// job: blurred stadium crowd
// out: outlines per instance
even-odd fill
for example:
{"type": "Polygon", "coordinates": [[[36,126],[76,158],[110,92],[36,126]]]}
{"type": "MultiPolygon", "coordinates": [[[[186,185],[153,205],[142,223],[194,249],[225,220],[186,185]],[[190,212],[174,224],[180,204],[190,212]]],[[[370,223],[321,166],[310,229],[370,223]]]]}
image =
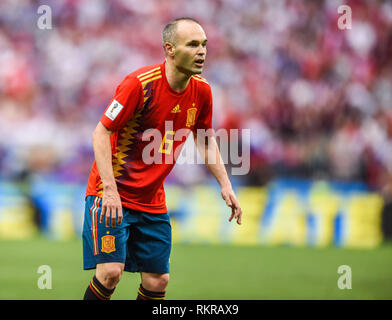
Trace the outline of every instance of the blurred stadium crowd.
{"type": "MultiPolygon", "coordinates": [[[[190,16],[199,20],[209,38],[207,60],[203,75],[211,84],[214,97],[214,128],[251,128],[251,170],[249,175],[239,178],[248,184],[264,184],[277,175],[364,181],[387,197],[392,197],[392,1],[345,1],[352,9],[352,30],[339,30],[337,7],[344,1],[317,1],[195,0],[116,0],[110,1],[96,0],[22,1],[2,0],[0,4],[0,159],[1,175],[6,178],[20,177],[28,173],[54,176],[67,181],[85,182],[93,160],[91,133],[111,98],[118,83],[129,73],[142,66],[162,62],[161,31],[166,23],[175,17],[190,16]],[[52,11],[52,30],[42,30],[37,27],[38,7],[42,4],[49,5],[52,11]]],[[[181,181],[182,177],[174,172],[173,180],[181,181]]]]}

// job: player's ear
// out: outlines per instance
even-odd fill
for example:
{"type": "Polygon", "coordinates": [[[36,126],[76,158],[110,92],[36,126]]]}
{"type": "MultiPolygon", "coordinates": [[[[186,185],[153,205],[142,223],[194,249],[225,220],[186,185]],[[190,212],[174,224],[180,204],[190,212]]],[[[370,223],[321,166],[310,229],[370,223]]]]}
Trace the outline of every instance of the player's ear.
{"type": "Polygon", "coordinates": [[[167,55],[173,57],[175,52],[175,48],[174,44],[173,44],[169,42],[165,42],[164,46],[166,54],[167,55]]]}

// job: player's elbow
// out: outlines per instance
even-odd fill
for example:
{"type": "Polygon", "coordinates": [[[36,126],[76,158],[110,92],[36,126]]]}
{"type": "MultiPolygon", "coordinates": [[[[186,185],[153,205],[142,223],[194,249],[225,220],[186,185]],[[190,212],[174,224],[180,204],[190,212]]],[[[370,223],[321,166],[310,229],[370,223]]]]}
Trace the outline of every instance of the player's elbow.
{"type": "Polygon", "coordinates": [[[106,139],[109,138],[112,133],[112,132],[105,127],[100,121],[97,126],[94,130],[92,135],[92,139],[93,145],[99,141],[106,138],[106,139]]]}

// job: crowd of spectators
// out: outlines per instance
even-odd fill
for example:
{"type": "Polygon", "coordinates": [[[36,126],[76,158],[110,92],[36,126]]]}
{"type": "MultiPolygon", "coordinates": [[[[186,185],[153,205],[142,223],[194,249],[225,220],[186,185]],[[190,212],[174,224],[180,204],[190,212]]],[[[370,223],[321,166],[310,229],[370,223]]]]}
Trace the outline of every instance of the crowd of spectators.
{"type": "Polygon", "coordinates": [[[1,175],[7,178],[27,172],[56,175],[60,179],[85,182],[93,159],[91,133],[111,98],[118,83],[129,73],[142,66],[162,62],[164,58],[161,42],[161,30],[169,20],[183,16],[190,16],[200,21],[209,39],[206,66],[202,75],[211,83],[214,100],[214,128],[249,128],[251,132],[251,172],[241,178],[245,183],[262,184],[279,175],[344,180],[359,180],[382,192],[392,194],[392,1],[359,1],[321,0],[317,1],[265,0],[96,0],[22,1],[2,0],[0,4],[0,153],[1,175]],[[352,13],[352,29],[338,28],[338,6],[348,3],[352,13]],[[40,15],[37,10],[43,3],[51,8],[52,29],[40,29],[36,23],[40,15]]]}

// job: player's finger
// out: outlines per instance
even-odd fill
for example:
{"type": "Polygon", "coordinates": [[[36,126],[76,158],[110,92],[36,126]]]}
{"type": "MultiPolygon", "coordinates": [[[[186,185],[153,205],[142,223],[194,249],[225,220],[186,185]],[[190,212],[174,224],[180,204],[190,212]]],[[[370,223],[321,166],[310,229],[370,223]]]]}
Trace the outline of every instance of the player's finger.
{"type": "Polygon", "coordinates": [[[113,228],[116,226],[117,210],[116,208],[112,208],[111,215],[111,224],[113,228]]]}
{"type": "Polygon", "coordinates": [[[230,195],[230,199],[232,204],[237,208],[239,208],[239,203],[236,197],[234,196],[236,195],[230,195]]]}
{"type": "Polygon", "coordinates": [[[232,196],[232,200],[234,211],[234,216],[237,221],[238,224],[241,224],[241,221],[242,211],[238,201],[235,196],[232,196]]]}
{"type": "Polygon", "coordinates": [[[110,223],[110,220],[112,208],[110,207],[108,207],[106,211],[105,221],[106,223],[106,227],[109,227],[110,223]]]}
{"type": "Polygon", "coordinates": [[[232,205],[232,201],[231,203],[230,197],[226,196],[223,196],[223,198],[225,201],[227,205],[227,206],[231,207],[232,205]]]}
{"type": "Polygon", "coordinates": [[[118,209],[118,219],[117,221],[118,225],[121,225],[123,219],[123,215],[122,208],[121,205],[118,209]]]}
{"type": "Polygon", "coordinates": [[[241,225],[240,224],[242,223],[242,212],[241,208],[238,208],[237,220],[237,224],[241,225]]]}
{"type": "Polygon", "coordinates": [[[231,216],[230,216],[228,221],[231,222],[232,220],[235,216],[235,211],[233,207],[232,206],[232,211],[231,216]]]}
{"type": "Polygon", "coordinates": [[[100,216],[100,223],[101,223],[103,222],[106,211],[106,205],[103,205],[102,208],[100,216]]]}
{"type": "Polygon", "coordinates": [[[237,220],[238,223],[238,211],[237,209],[233,204],[232,209],[232,213],[229,219],[230,223],[231,222],[233,218],[237,220]]]}

